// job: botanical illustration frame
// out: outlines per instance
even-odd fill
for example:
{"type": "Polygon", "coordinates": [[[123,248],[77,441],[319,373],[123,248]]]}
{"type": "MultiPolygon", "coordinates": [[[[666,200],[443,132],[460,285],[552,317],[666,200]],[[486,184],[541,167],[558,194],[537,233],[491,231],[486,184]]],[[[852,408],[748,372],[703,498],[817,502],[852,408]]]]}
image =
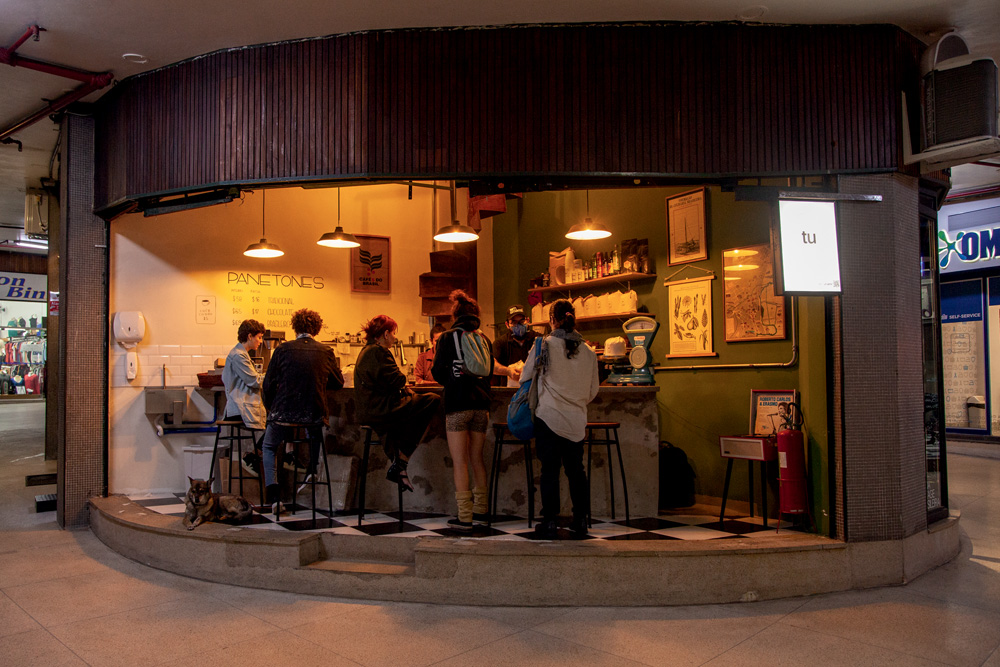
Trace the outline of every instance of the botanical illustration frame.
{"type": "Polygon", "coordinates": [[[351,292],[380,293],[391,293],[391,251],[390,237],[386,236],[366,235],[356,234],[355,237],[361,245],[356,248],[352,248],[350,256],[351,280],[351,292]]]}
{"type": "Polygon", "coordinates": [[[665,282],[668,289],[668,303],[667,332],[670,343],[666,358],[715,356],[713,336],[712,281],[715,276],[706,276],[697,278],[665,282]]]}
{"type": "Polygon", "coordinates": [[[751,389],[750,421],[750,435],[776,435],[781,428],[783,421],[783,411],[787,410],[792,422],[797,424],[801,421],[797,409],[799,401],[797,390],[767,390],[751,389]]]}
{"type": "Polygon", "coordinates": [[[723,255],[725,322],[725,342],[736,342],[764,340],[784,340],[786,336],[786,297],[776,295],[771,245],[766,243],[725,250],[723,255]]]}
{"type": "Polygon", "coordinates": [[[706,187],[666,197],[666,219],[668,254],[668,265],[684,264],[708,259],[706,215],[706,187]]]}

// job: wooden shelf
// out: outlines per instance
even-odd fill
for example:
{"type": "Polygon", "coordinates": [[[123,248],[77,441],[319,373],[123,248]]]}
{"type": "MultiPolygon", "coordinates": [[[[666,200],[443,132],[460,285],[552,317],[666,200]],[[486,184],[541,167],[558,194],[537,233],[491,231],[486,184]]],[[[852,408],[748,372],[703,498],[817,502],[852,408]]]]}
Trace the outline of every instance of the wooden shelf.
{"type": "Polygon", "coordinates": [[[529,288],[529,293],[564,292],[568,292],[579,289],[586,290],[593,287],[618,283],[639,282],[644,282],[656,279],[656,274],[639,273],[622,273],[601,278],[554,286],[529,288]]]}
{"type": "Polygon", "coordinates": [[[585,316],[576,318],[577,323],[583,323],[610,320],[624,320],[639,316],[646,316],[655,319],[655,314],[649,313],[632,312],[632,313],[607,314],[592,316],[585,316]]]}

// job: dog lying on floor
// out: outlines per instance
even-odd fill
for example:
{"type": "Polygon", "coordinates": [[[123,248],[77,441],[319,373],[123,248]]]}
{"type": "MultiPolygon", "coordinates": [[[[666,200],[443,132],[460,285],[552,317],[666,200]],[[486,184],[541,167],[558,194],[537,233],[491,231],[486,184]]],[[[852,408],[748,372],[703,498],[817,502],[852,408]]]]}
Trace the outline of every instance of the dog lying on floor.
{"type": "Polygon", "coordinates": [[[185,496],[185,504],[186,510],[182,522],[187,530],[192,530],[197,526],[206,521],[217,521],[237,524],[245,522],[252,514],[252,505],[243,497],[233,494],[219,494],[211,491],[212,479],[206,480],[193,479],[189,477],[190,487],[185,496]]]}

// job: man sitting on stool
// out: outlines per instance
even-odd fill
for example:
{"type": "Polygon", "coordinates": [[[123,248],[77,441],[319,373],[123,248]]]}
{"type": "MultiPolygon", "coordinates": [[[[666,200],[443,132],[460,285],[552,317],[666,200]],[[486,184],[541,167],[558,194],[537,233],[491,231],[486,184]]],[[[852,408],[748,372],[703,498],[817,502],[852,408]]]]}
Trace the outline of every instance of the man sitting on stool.
{"type": "Polygon", "coordinates": [[[309,443],[309,473],[315,473],[323,439],[322,428],[328,417],[325,391],[343,388],[344,380],[332,349],[312,338],[322,329],[322,319],[316,311],[301,309],[293,314],[290,324],[298,337],[277,347],[272,355],[263,383],[263,401],[268,413],[267,424],[262,446],[267,503],[271,504],[276,515],[280,513],[279,485],[276,480],[276,455],[278,446],[295,437],[295,426],[306,427],[309,443]]]}
{"type": "MultiPolygon", "coordinates": [[[[266,416],[261,394],[263,374],[257,371],[249,353],[258,349],[262,343],[265,328],[260,322],[249,318],[240,324],[238,331],[238,344],[228,353],[222,375],[227,401],[224,419],[240,418],[249,429],[264,430],[266,416]]],[[[255,475],[259,474],[260,458],[256,451],[250,451],[243,456],[243,466],[255,475]]]]}

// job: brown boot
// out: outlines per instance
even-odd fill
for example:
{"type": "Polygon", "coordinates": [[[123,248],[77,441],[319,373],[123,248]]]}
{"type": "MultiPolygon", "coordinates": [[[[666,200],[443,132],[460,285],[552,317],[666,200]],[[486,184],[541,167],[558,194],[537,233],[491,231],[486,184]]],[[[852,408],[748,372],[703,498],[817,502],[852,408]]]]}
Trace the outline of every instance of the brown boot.
{"type": "Polygon", "coordinates": [[[481,487],[475,487],[472,492],[473,494],[473,509],[472,522],[478,525],[485,525],[489,522],[487,490],[481,487]]]}
{"type": "Polygon", "coordinates": [[[449,527],[455,530],[463,532],[470,532],[473,528],[472,520],[473,516],[473,495],[472,491],[456,491],[455,495],[457,507],[457,518],[448,521],[449,527]]]}

